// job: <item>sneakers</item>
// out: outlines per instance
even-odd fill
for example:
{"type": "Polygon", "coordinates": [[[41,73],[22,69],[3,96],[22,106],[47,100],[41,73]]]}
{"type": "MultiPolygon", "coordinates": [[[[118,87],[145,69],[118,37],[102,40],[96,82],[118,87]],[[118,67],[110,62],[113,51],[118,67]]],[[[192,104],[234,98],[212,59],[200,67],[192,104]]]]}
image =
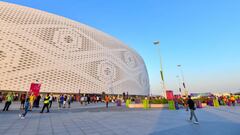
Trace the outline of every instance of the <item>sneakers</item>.
{"type": "Polygon", "coordinates": [[[22,117],[22,114],[19,114],[19,117],[22,117]]]}
{"type": "Polygon", "coordinates": [[[195,121],[194,124],[199,124],[199,122],[195,121]]]}
{"type": "Polygon", "coordinates": [[[21,119],[25,119],[26,118],[22,116],[21,119]]]}

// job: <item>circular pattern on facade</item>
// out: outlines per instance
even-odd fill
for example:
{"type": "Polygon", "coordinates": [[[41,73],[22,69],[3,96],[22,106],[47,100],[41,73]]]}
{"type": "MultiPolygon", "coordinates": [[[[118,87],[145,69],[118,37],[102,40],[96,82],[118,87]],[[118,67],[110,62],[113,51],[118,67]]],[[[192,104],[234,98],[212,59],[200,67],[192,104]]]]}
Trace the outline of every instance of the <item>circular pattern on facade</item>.
{"type": "Polygon", "coordinates": [[[124,60],[127,65],[132,68],[134,68],[136,66],[136,62],[134,56],[129,52],[125,52],[124,55],[124,60]]]}
{"type": "Polygon", "coordinates": [[[98,69],[98,75],[100,80],[106,82],[113,82],[114,78],[115,80],[116,74],[116,69],[114,65],[112,63],[108,62],[101,62],[98,67],[99,71],[98,69]]]}

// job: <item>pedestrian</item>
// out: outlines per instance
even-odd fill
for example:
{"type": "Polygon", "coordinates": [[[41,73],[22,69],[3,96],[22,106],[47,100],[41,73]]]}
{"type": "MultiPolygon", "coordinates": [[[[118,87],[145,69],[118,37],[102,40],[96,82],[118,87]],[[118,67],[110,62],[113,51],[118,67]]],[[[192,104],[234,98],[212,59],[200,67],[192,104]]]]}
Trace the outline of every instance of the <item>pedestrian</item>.
{"type": "Polygon", "coordinates": [[[36,99],[36,107],[39,108],[39,103],[41,99],[41,96],[39,94],[36,99]]]}
{"type": "Polygon", "coordinates": [[[105,97],[106,108],[108,108],[109,98],[107,94],[105,97]]]}
{"type": "Polygon", "coordinates": [[[188,99],[187,104],[190,110],[190,121],[192,121],[193,116],[195,120],[194,123],[195,124],[199,124],[198,120],[195,114],[195,110],[196,110],[194,101],[191,99],[191,96],[188,96],[188,99]]]}
{"type": "Polygon", "coordinates": [[[67,99],[67,95],[65,95],[64,98],[63,104],[63,108],[67,107],[66,106],[67,99]]]}
{"type": "Polygon", "coordinates": [[[24,113],[20,114],[19,113],[19,117],[22,119],[25,119],[25,117],[28,111],[30,105],[29,100],[29,98],[27,98],[24,104],[24,109],[25,109],[24,113]]]}
{"type": "Polygon", "coordinates": [[[7,97],[6,95],[6,100],[5,105],[3,111],[8,111],[9,108],[13,100],[13,94],[12,93],[8,93],[7,97]]]}
{"type": "Polygon", "coordinates": [[[48,97],[50,97],[49,100],[49,108],[51,108],[53,100],[53,98],[52,94],[48,97]]]}
{"type": "Polygon", "coordinates": [[[87,95],[87,102],[89,105],[91,100],[90,95],[87,95]]]}
{"type": "Polygon", "coordinates": [[[96,98],[97,102],[98,103],[100,99],[98,95],[96,98]]]}
{"type": "Polygon", "coordinates": [[[63,106],[64,98],[62,94],[59,98],[59,108],[61,108],[63,106]]]}
{"type": "Polygon", "coordinates": [[[68,104],[68,107],[69,109],[72,101],[72,97],[73,96],[69,95],[67,100],[68,104]]]}
{"type": "Polygon", "coordinates": [[[26,95],[24,94],[22,94],[20,98],[21,105],[20,106],[20,110],[24,109],[25,103],[26,97],[25,99],[26,95]]]}
{"type": "Polygon", "coordinates": [[[235,106],[235,101],[236,103],[235,97],[232,95],[231,94],[230,101],[232,104],[232,106],[235,106]]]}
{"type": "Polygon", "coordinates": [[[47,94],[44,99],[44,104],[42,109],[40,113],[43,113],[44,109],[47,108],[47,113],[49,113],[49,97],[50,99],[49,94],[47,94]]]}
{"type": "Polygon", "coordinates": [[[83,105],[84,101],[84,95],[81,95],[80,100],[81,105],[83,105]]]}
{"type": "Polygon", "coordinates": [[[35,98],[34,94],[32,93],[29,98],[30,105],[30,109],[28,110],[32,111],[33,105],[35,98]]]}

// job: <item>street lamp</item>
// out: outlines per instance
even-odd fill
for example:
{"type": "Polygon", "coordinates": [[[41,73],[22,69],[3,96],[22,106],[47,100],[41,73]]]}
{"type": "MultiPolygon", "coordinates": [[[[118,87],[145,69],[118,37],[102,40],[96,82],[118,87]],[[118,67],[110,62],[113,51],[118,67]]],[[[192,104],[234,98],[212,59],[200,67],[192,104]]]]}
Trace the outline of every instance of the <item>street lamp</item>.
{"type": "Polygon", "coordinates": [[[163,71],[162,60],[160,49],[160,41],[155,41],[152,43],[158,47],[158,53],[160,60],[160,77],[162,81],[163,95],[165,98],[166,96],[166,85],[165,84],[163,71]]]}
{"type": "Polygon", "coordinates": [[[186,86],[184,77],[182,67],[181,69],[182,66],[181,65],[177,65],[177,66],[179,69],[181,75],[183,88],[184,88],[184,95],[187,96],[188,94],[188,92],[186,86]]]}

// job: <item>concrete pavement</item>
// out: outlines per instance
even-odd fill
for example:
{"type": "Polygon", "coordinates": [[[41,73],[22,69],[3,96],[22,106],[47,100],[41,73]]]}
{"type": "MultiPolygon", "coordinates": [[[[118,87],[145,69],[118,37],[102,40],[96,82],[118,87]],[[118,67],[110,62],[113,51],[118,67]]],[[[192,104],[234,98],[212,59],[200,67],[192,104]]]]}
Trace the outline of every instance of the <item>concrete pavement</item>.
{"type": "Polygon", "coordinates": [[[104,104],[94,104],[87,106],[81,106],[77,103],[74,103],[72,109],[59,109],[55,108],[49,113],[40,114],[38,109],[26,115],[26,119],[21,120],[18,116],[19,110],[12,108],[15,111],[5,112],[0,112],[0,135],[120,135],[124,134],[129,135],[190,135],[204,135],[208,134],[215,135],[239,135],[240,131],[240,107],[225,107],[215,108],[211,107],[197,110],[196,114],[200,122],[199,126],[188,121],[189,113],[184,110],[171,111],[166,109],[151,109],[147,110],[141,109],[128,109],[124,107],[116,107],[113,103],[109,109],[104,109],[104,104]]]}

